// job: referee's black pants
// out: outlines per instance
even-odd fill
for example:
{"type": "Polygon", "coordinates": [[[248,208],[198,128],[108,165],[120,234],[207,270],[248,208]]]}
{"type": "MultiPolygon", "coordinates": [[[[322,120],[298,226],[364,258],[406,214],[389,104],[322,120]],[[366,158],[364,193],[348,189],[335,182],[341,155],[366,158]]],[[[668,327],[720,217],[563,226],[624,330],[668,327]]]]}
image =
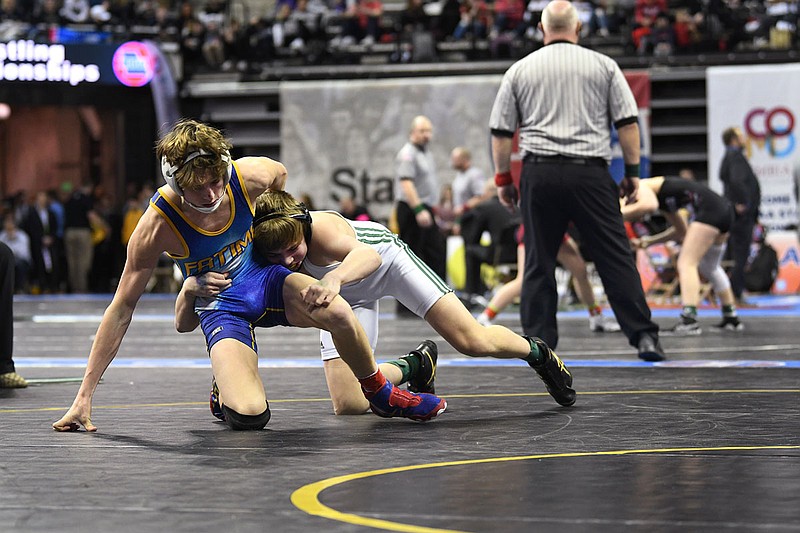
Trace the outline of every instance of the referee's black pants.
{"type": "Polygon", "coordinates": [[[0,243],[0,374],[15,372],[15,367],[12,359],[13,351],[13,299],[15,280],[15,261],[13,253],[4,243],[0,243]]]}
{"type": "Polygon", "coordinates": [[[652,320],[625,230],[619,207],[619,190],[605,165],[590,166],[563,162],[538,162],[526,161],[523,166],[521,181],[521,212],[524,228],[524,241],[526,253],[521,302],[521,322],[525,334],[540,337],[553,348],[558,344],[558,331],[556,318],[558,298],[555,278],[556,256],[569,222],[573,222],[581,235],[582,243],[590,254],[601,279],[609,302],[623,331],[632,346],[637,347],[641,335],[646,334],[658,337],[658,326],[652,320]]]}
{"type": "Polygon", "coordinates": [[[431,216],[433,223],[427,227],[418,226],[416,215],[411,207],[404,200],[397,203],[396,215],[399,232],[399,236],[422,261],[444,280],[446,279],[446,240],[435,221],[434,213],[429,206],[425,205],[431,216]]]}

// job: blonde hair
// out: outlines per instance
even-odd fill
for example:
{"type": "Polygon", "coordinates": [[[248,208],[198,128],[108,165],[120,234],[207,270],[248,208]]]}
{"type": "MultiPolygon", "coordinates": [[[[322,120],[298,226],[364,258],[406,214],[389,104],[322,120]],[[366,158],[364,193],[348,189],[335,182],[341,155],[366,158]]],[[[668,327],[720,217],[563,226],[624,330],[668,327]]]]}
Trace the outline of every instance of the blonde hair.
{"type": "Polygon", "coordinates": [[[163,156],[170,165],[181,167],[175,173],[176,184],[182,189],[199,187],[216,177],[222,178],[226,175],[228,164],[221,156],[228,155],[232,145],[218,129],[191,119],[183,119],[176,123],[173,127],[156,145],[156,156],[160,162],[163,156]],[[197,157],[184,164],[186,157],[193,152],[202,150],[208,152],[211,157],[197,157]]]}
{"type": "Polygon", "coordinates": [[[288,192],[267,190],[256,198],[254,221],[254,228],[253,239],[256,250],[263,256],[289,246],[298,244],[306,234],[306,222],[291,215],[302,215],[308,212],[304,205],[298,201],[288,192]],[[258,220],[271,214],[278,214],[283,215],[261,221],[258,220]]]}

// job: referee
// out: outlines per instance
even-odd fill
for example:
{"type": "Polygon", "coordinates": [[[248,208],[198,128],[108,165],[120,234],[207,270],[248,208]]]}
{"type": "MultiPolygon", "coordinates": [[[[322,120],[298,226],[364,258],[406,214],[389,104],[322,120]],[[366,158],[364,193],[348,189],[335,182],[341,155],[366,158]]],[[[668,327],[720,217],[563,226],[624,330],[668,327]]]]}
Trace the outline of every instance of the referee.
{"type": "Polygon", "coordinates": [[[581,26],[576,9],[567,0],[552,0],[543,11],[540,25],[545,46],[513,64],[504,75],[490,117],[493,155],[499,198],[510,209],[518,199],[510,171],[513,133],[519,128],[519,147],[524,154],[519,203],[523,222],[526,254],[521,303],[521,322],[525,334],[541,337],[550,346],[556,346],[558,339],[557,323],[556,256],[569,221],[575,224],[596,266],[612,308],[631,345],[637,348],[639,357],[648,361],[664,360],[664,354],[658,339],[658,326],[652,320],[623,224],[618,198],[624,196],[635,202],[639,180],[639,133],[636,101],[618,65],[608,57],[577,45],[581,26]],[[618,188],[609,172],[608,163],[611,157],[611,122],[617,127],[625,164],[625,177],[618,188]]]}

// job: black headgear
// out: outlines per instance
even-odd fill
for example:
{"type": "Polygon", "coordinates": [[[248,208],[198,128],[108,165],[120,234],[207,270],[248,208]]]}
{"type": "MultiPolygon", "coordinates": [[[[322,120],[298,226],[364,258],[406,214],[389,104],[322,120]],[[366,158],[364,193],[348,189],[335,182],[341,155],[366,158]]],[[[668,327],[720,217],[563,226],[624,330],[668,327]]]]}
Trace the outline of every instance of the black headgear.
{"type": "Polygon", "coordinates": [[[302,211],[299,213],[289,214],[278,211],[274,211],[266,213],[254,218],[253,225],[254,228],[263,222],[264,222],[278,218],[289,218],[299,220],[303,224],[304,230],[304,235],[306,243],[310,245],[312,233],[312,218],[308,209],[303,203],[297,203],[298,207],[302,211]]]}

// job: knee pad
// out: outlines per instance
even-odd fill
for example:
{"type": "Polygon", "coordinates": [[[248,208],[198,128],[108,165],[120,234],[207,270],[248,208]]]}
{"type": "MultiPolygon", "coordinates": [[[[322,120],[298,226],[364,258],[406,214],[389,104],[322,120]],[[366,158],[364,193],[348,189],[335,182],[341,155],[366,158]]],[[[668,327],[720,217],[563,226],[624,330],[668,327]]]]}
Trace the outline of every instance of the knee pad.
{"type": "Polygon", "coordinates": [[[707,252],[702,258],[698,266],[699,273],[709,281],[717,293],[722,292],[731,286],[728,278],[721,266],[721,261],[725,251],[725,244],[712,245],[707,252]]]}
{"type": "Polygon", "coordinates": [[[714,271],[721,263],[722,258],[724,254],[725,248],[724,244],[712,245],[699,261],[698,268],[699,273],[707,279],[709,279],[714,271]]]}
{"type": "Polygon", "coordinates": [[[225,421],[232,430],[260,430],[264,428],[270,419],[271,413],[268,405],[264,412],[257,415],[243,415],[223,404],[222,409],[225,415],[225,421]]]}
{"type": "Polygon", "coordinates": [[[730,279],[721,266],[718,266],[710,275],[706,277],[711,284],[714,290],[718,295],[731,287],[730,279]]]}

